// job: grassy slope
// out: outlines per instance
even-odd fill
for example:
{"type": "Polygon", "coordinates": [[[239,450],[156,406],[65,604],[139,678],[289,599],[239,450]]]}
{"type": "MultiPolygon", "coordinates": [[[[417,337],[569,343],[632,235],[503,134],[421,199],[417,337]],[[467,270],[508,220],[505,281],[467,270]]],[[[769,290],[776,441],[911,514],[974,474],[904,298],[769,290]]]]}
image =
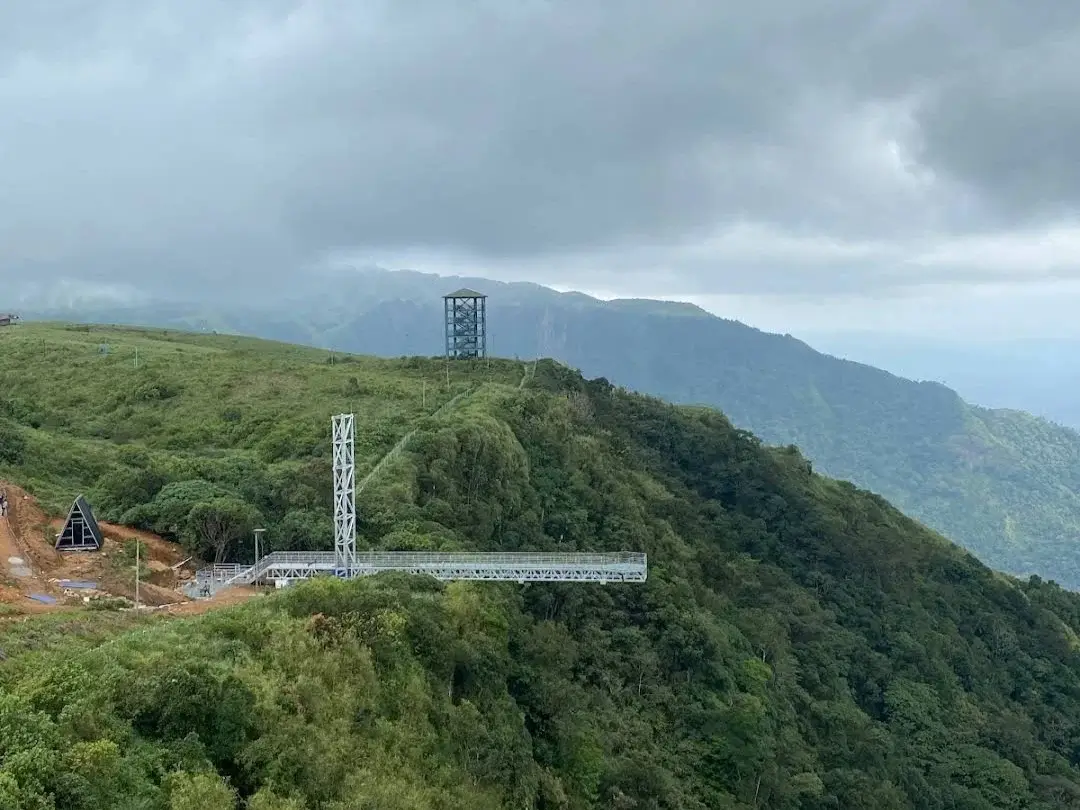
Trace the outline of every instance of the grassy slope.
{"type": "MultiPolygon", "coordinates": [[[[968,405],[945,386],[908,381],[874,368],[824,355],[789,336],[772,335],[686,306],[638,301],[601,303],[580,295],[559,295],[534,285],[508,285],[477,279],[446,279],[414,273],[362,273],[313,290],[316,300],[270,311],[241,312],[219,306],[209,325],[249,334],[330,345],[359,352],[390,355],[438,352],[441,338],[440,294],[463,285],[489,292],[490,343],[503,356],[555,356],[592,375],[676,402],[710,404],[773,444],[796,443],[822,471],[880,493],[912,515],[971,550],[993,567],[1020,575],[1037,574],[1080,590],[1080,558],[1075,539],[1080,533],[1080,434],[1015,411],[990,411],[968,405]],[[341,283],[354,284],[347,296],[339,293],[341,283]]],[[[120,313],[139,322],[204,324],[183,309],[151,308],[120,313]]]]}
{"type": "MultiPolygon", "coordinates": [[[[518,365],[494,364],[495,381],[442,417],[420,419],[414,444],[360,500],[365,540],[389,546],[551,549],[644,549],[650,553],[650,581],[644,586],[453,584],[390,577],[350,584],[323,582],[196,619],[169,622],[55,617],[0,627],[8,658],[0,667],[0,807],[153,808],[234,808],[220,774],[257,810],[272,808],[680,808],[1047,810],[1080,806],[1080,771],[1073,762],[1080,733],[1080,599],[1053,586],[1004,578],[864,491],[813,475],[798,453],[767,449],[714,413],[626,395],[547,363],[521,391],[518,365]]],[[[116,366],[111,385],[76,382],[65,406],[43,404],[20,388],[19,407],[72,414],[82,384],[94,420],[108,425],[112,408],[131,408],[143,427],[125,439],[146,442],[162,471],[182,471],[191,459],[249,457],[255,477],[276,466],[308,463],[267,452],[272,424],[253,431],[263,404],[290,431],[352,404],[335,391],[351,370],[320,365],[318,353],[265,344],[179,336],[164,342],[144,336],[160,384],[177,389],[173,398],[111,405],[106,398],[146,382],[116,366]],[[289,405],[245,394],[274,374],[305,383],[284,389],[289,405]],[[217,421],[214,446],[195,445],[190,437],[225,408],[248,408],[242,419],[217,421]],[[216,345],[216,373],[191,361],[216,345]],[[307,390],[324,391],[323,402],[305,402],[307,390]]],[[[88,452],[103,469],[126,458],[110,441],[69,423],[17,430],[35,451],[4,474],[33,477],[47,493],[93,481],[93,474],[65,466],[68,450],[88,452]],[[54,466],[42,469],[38,450],[51,442],[54,466]]],[[[91,366],[98,335],[37,328],[21,332],[22,347],[76,357],[91,366]]],[[[350,365],[362,389],[410,388],[422,373],[406,364],[364,360],[350,365]]],[[[363,425],[388,425],[367,464],[407,426],[372,392],[363,425]]],[[[300,443],[301,452],[325,455],[327,447],[300,443]]],[[[460,385],[486,381],[478,368],[460,385]]],[[[24,379],[9,365],[4,380],[24,379]]]]}
{"type": "MultiPolygon", "coordinates": [[[[485,382],[518,383],[524,370],[522,364],[493,361],[471,371],[457,364],[447,376],[444,362],[420,358],[396,361],[335,355],[313,349],[243,338],[138,329],[35,324],[0,331],[0,425],[18,433],[25,444],[18,467],[19,478],[52,512],[63,513],[77,493],[86,492],[100,513],[117,520],[137,502],[114,490],[129,480],[122,473],[142,475],[152,483],[203,478],[241,491],[271,486],[276,494],[260,499],[250,494],[272,531],[290,511],[329,508],[330,415],[353,411],[357,418],[355,453],[359,479],[412,427],[460,393],[485,382]]],[[[0,453],[0,477],[15,471],[0,453]]]]}

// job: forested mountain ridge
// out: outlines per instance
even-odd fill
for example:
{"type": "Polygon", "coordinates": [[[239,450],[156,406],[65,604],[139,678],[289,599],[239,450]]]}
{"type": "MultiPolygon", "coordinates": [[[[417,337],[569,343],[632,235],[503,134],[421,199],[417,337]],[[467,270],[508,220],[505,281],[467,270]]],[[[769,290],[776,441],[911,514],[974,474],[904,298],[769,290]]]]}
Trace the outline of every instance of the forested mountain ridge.
{"type": "Polygon", "coordinates": [[[800,808],[1022,810],[1080,807],[1080,597],[1036,579],[1024,583],[996,573],[873,495],[818,475],[794,448],[769,448],[713,410],[665,404],[543,361],[520,389],[521,363],[455,364],[449,391],[431,384],[441,366],[426,360],[329,359],[312,350],[220,337],[33,326],[7,341],[0,365],[6,401],[0,473],[58,502],[73,488],[200,548],[186,519],[201,501],[228,498],[259,511],[278,547],[331,544],[329,517],[328,415],[349,407],[359,414],[358,463],[362,469],[407,429],[418,429],[407,449],[358,499],[361,542],[368,547],[648,551],[651,576],[642,586],[437,583],[405,577],[315,583],[189,621],[101,615],[0,624],[0,807],[145,808],[353,808],[800,808]],[[434,411],[458,387],[471,392],[458,407],[434,411]],[[135,342],[144,366],[130,363],[135,342]]]}
{"type": "Polygon", "coordinates": [[[1034,337],[999,335],[990,337],[961,333],[945,336],[844,330],[840,331],[815,331],[811,342],[821,351],[883,368],[912,379],[935,379],[945,381],[967,400],[992,407],[1024,410],[1076,429],[1080,429],[1080,391],[1076,384],[1080,377],[1080,339],[1074,336],[1052,337],[1034,337]]]}
{"type": "Polygon", "coordinates": [[[882,494],[910,514],[971,550],[992,567],[1024,576],[1034,573],[1080,590],[1080,433],[1019,412],[972,407],[944,385],[909,381],[875,368],[822,354],[794,337],[766,333],[691,306],[655,301],[599,301],[580,294],[561,294],[541,286],[372,270],[313,281],[305,297],[287,306],[203,304],[100,310],[93,318],[231,331],[382,356],[433,355],[442,352],[442,294],[465,284],[489,294],[489,344],[497,356],[555,357],[592,375],[678,403],[700,403],[719,408],[737,424],[773,444],[797,444],[822,472],[882,494]]]}

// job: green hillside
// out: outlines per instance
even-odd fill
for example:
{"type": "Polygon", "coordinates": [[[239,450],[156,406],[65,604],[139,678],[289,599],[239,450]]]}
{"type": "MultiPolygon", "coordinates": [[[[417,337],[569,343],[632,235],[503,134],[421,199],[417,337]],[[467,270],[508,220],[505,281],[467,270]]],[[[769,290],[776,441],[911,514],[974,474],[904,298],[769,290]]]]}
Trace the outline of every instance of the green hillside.
{"type": "MultiPolygon", "coordinates": [[[[331,530],[330,415],[354,411],[357,419],[355,453],[359,479],[411,428],[478,382],[518,384],[524,365],[493,361],[473,370],[428,359],[393,361],[337,355],[313,349],[243,338],[133,329],[34,324],[0,332],[0,476],[10,470],[55,513],[64,513],[75,495],[86,492],[99,516],[152,529],[208,558],[216,551],[202,544],[186,518],[192,504],[214,500],[221,513],[246,526],[263,525],[269,550],[323,543],[331,530]]],[[[247,560],[253,551],[249,531],[239,531],[223,555],[247,560]]]]}
{"type": "Polygon", "coordinates": [[[806,348],[802,360],[793,355],[786,365],[778,357],[747,373],[721,368],[712,389],[701,401],[717,402],[733,421],[774,443],[796,443],[822,473],[849,480],[884,496],[901,509],[971,550],[991,567],[1022,576],[1036,574],[1074,589],[1080,588],[1080,434],[1023,412],[985,409],[965,403],[954,391],[935,383],[915,383],[875,369],[826,357],[806,348]]]}
{"type": "Polygon", "coordinates": [[[634,396],[546,361],[521,386],[523,367],[507,361],[456,367],[447,392],[444,367],[435,361],[326,360],[326,353],[222,337],[34,326],[2,335],[3,477],[30,485],[57,507],[81,488],[104,507],[201,547],[197,514],[210,508],[271,526],[277,547],[329,546],[329,415],[355,409],[363,464],[369,465],[408,430],[418,428],[408,448],[358,499],[363,544],[396,548],[647,550],[651,560],[646,585],[441,584],[394,575],[353,583],[321,581],[188,620],[87,612],[0,625],[0,808],[370,808],[828,809],[1035,810],[1080,807],[1080,598],[1048,583],[1003,577],[870,494],[814,474],[794,449],[769,449],[715,412],[634,396]],[[433,414],[458,389],[474,393],[433,414]]]}
{"type": "Polygon", "coordinates": [[[441,294],[465,285],[488,293],[489,339],[494,351],[505,357],[554,357],[591,376],[678,403],[707,405],[721,409],[734,423],[773,444],[796,444],[820,471],[881,494],[904,511],[977,554],[989,566],[1023,576],[1034,574],[1080,591],[1080,433],[1016,411],[992,411],[970,405],[945,386],[904,379],[872,367],[823,354],[791,336],[766,333],[688,305],[638,300],[602,302],[580,294],[563,294],[532,284],[506,284],[475,278],[447,278],[412,272],[367,271],[325,279],[314,276],[304,300],[262,310],[206,302],[95,312],[95,318],[218,329],[384,356],[439,354],[443,348],[441,294]]]}

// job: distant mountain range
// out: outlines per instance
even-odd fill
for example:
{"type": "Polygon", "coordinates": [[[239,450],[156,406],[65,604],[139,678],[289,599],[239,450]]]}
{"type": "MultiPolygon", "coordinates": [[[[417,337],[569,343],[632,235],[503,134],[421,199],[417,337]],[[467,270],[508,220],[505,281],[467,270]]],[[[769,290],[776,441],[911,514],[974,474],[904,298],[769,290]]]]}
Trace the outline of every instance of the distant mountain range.
{"type": "Polygon", "coordinates": [[[908,378],[938,380],[957,390],[965,399],[994,407],[1022,409],[1080,430],[1080,338],[1068,337],[976,341],[961,334],[947,338],[894,334],[887,335],[862,332],[816,332],[808,339],[820,351],[884,368],[908,378]]]}
{"type": "Polygon", "coordinates": [[[908,380],[866,365],[823,354],[791,336],[771,334],[712,315],[693,305],[643,300],[600,301],[578,293],[560,293],[535,284],[506,284],[478,278],[449,278],[407,271],[366,270],[313,280],[297,298],[287,303],[227,306],[206,302],[23,309],[24,317],[235,332],[353,352],[389,356],[442,354],[442,295],[464,285],[489,294],[489,352],[505,357],[553,356],[591,376],[677,402],[718,406],[737,424],[773,444],[797,444],[820,471],[877,492],[913,516],[974,552],[990,566],[1019,575],[1034,574],[1080,590],[1080,433],[1019,411],[986,409],[970,405],[945,385],[908,380]]]}

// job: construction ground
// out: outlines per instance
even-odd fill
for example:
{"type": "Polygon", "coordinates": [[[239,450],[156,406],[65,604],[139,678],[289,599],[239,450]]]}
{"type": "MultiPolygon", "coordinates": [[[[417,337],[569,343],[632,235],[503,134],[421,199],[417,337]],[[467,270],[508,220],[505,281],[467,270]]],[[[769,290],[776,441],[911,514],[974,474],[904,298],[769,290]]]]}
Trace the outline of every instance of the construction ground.
{"type": "Polygon", "coordinates": [[[64,522],[62,518],[50,520],[32,496],[10,482],[0,481],[8,499],[8,514],[0,517],[0,618],[84,607],[135,605],[134,540],[141,540],[142,570],[139,585],[138,601],[141,608],[175,614],[192,614],[245,600],[257,592],[251,588],[234,588],[217,593],[212,599],[190,600],[179,588],[195,575],[193,561],[188,561],[181,547],[149,532],[99,521],[105,544],[99,551],[55,551],[54,541],[64,522]]]}

